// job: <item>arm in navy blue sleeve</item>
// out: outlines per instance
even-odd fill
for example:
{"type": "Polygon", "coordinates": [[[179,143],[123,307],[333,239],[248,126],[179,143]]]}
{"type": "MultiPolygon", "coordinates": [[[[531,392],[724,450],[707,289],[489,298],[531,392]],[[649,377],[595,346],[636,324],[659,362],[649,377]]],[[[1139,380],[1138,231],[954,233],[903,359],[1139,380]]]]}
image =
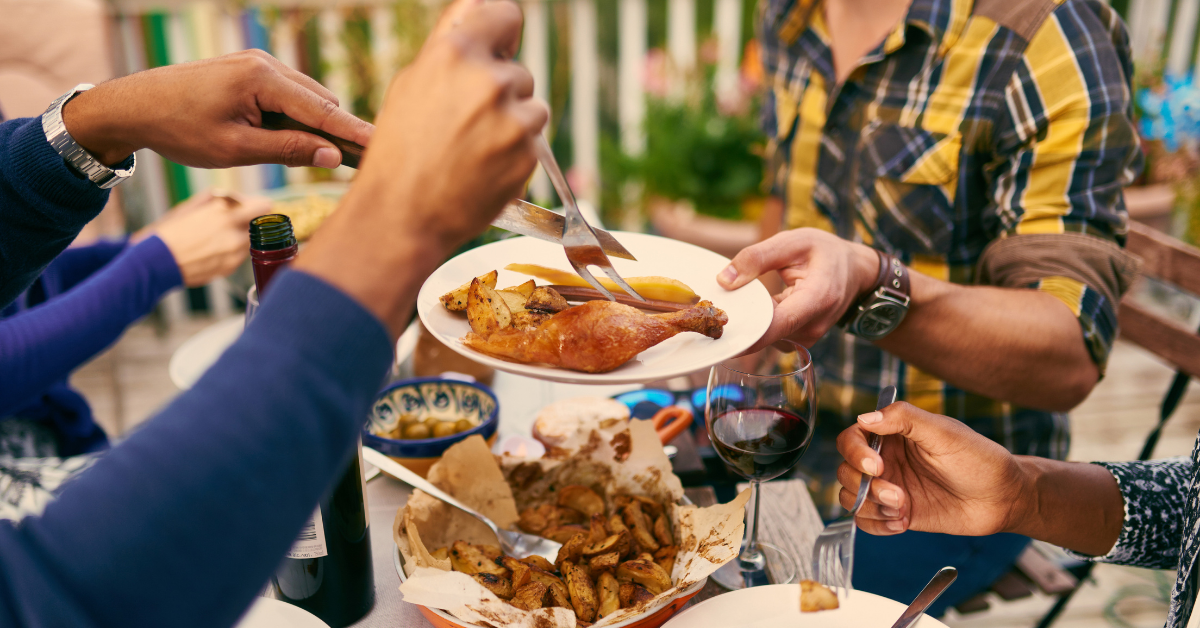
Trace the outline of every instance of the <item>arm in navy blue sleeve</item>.
{"type": "Polygon", "coordinates": [[[128,247],[128,238],[122,238],[118,240],[101,240],[89,245],[67,248],[48,265],[42,276],[52,272],[56,275],[58,293],[64,292],[79,284],[111,261],[128,247]]]}
{"type": "Polygon", "coordinates": [[[391,343],[382,324],[354,300],[313,276],[294,271],[277,276],[259,314],[243,335],[195,385],[63,489],[42,515],[0,525],[0,626],[36,626],[189,628],[231,626],[263,587],[319,499],[348,459],[392,358],[391,343]]]}
{"type": "MultiPolygon", "coordinates": [[[[164,293],[182,284],[182,279],[174,258],[164,243],[154,235],[124,251],[101,270],[71,290],[37,306],[0,321],[0,416],[25,404],[117,340],[127,327],[150,312],[164,293]]],[[[55,271],[58,264],[57,259],[47,271],[55,271]]]]}
{"type": "Polygon", "coordinates": [[[48,143],[39,118],[18,118],[0,124],[0,308],[12,302],[76,236],[103,208],[110,194],[69,168],[61,157],[48,143]]]}

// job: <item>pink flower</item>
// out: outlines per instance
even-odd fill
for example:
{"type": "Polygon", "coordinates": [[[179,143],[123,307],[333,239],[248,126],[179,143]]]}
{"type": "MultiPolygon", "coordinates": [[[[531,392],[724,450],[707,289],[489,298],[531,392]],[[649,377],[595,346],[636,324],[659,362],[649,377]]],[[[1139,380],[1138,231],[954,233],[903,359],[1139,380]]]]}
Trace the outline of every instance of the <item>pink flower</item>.
{"type": "Polygon", "coordinates": [[[648,52],[645,60],[643,76],[643,89],[648,94],[661,98],[667,96],[669,79],[669,58],[663,49],[655,48],[648,52]]]}

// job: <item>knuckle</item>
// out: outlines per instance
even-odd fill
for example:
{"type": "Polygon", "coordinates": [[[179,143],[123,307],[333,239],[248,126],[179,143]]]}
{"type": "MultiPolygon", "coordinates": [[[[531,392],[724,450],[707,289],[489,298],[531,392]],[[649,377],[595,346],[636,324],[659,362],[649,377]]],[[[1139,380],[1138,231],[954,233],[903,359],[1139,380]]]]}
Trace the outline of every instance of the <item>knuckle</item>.
{"type": "Polygon", "coordinates": [[[307,159],[304,143],[298,134],[289,134],[280,147],[279,156],[281,163],[292,166],[304,165],[307,159]]]}

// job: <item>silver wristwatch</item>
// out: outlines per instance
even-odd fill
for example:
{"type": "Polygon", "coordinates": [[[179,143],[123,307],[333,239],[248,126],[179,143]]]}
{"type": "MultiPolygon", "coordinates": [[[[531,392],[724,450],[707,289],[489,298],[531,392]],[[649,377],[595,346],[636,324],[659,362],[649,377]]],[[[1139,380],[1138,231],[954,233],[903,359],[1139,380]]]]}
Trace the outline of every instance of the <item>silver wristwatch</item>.
{"type": "Polygon", "coordinates": [[[91,89],[95,85],[87,84],[80,84],[54,101],[42,115],[42,126],[48,142],[62,157],[66,163],[102,189],[110,189],[131,176],[136,169],[136,157],[133,157],[130,167],[126,170],[113,170],[96,159],[75,141],[66,129],[62,116],[62,109],[65,104],[79,93],[91,89]]]}

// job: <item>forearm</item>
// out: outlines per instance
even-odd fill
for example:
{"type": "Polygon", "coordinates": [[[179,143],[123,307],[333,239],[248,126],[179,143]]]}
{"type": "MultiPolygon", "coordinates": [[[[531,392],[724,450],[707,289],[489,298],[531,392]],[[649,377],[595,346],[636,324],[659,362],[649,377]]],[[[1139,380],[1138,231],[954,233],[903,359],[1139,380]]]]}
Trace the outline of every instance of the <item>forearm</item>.
{"type": "Polygon", "coordinates": [[[1113,475],[1103,467],[1092,464],[1065,462],[1027,456],[1017,456],[1017,461],[1022,473],[1020,503],[1015,505],[1006,531],[1020,534],[1092,556],[1103,556],[1109,553],[1117,542],[1124,524],[1125,499],[1113,475]]]}
{"type": "Polygon", "coordinates": [[[876,344],[916,368],[944,380],[959,388],[1026,407],[1058,411],[1068,411],[1088,396],[1100,374],[1084,343],[1079,322],[1070,310],[1053,295],[1033,290],[956,285],[911,271],[911,305],[905,320],[894,332],[876,344]]]}

